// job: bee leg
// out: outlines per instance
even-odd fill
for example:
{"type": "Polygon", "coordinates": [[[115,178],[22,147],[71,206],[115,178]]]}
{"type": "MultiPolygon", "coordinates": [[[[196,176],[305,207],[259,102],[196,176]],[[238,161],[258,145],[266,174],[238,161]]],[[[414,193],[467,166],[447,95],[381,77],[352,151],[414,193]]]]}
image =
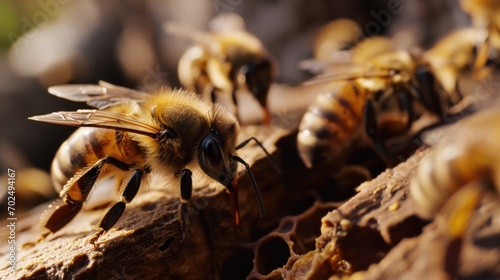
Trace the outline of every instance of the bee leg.
{"type": "MultiPolygon", "coordinates": [[[[49,231],[53,233],[58,231],[72,220],[81,209],[83,204],[81,203],[69,203],[67,202],[62,205],[58,206],[54,212],[51,215],[45,224],[45,226],[49,231]]],[[[47,233],[44,237],[48,235],[47,233]]]]}
{"type": "Polygon", "coordinates": [[[421,68],[417,69],[415,75],[418,82],[421,86],[421,88],[416,90],[417,96],[426,109],[440,117],[443,116],[442,106],[441,108],[442,102],[440,96],[438,89],[437,91],[438,83],[435,77],[430,70],[424,67],[419,67],[421,68]]]}
{"type": "Polygon", "coordinates": [[[389,166],[391,166],[389,158],[389,153],[387,148],[384,143],[379,130],[377,122],[376,110],[372,99],[368,99],[365,106],[364,111],[364,115],[365,131],[367,135],[371,140],[373,148],[379,157],[389,166]]]}
{"type": "Polygon", "coordinates": [[[125,209],[126,204],[130,203],[137,193],[139,189],[144,172],[140,169],[135,169],[133,174],[128,180],[122,193],[121,200],[115,203],[108,211],[102,219],[99,226],[103,231],[109,230],[118,220],[122,215],[125,209]]]}
{"type": "Polygon", "coordinates": [[[479,181],[472,181],[453,194],[444,206],[442,212],[448,216],[448,233],[452,239],[449,244],[445,257],[445,269],[454,279],[458,272],[460,259],[463,242],[463,237],[471,220],[473,213],[481,198],[483,192],[488,183],[479,181]]]}
{"type": "Polygon", "coordinates": [[[232,100],[234,107],[234,113],[238,122],[241,122],[241,119],[238,108],[238,101],[236,96],[237,88],[236,86],[232,88],[231,94],[232,100]]]}
{"type": "Polygon", "coordinates": [[[414,119],[414,113],[412,103],[411,95],[404,93],[399,93],[398,97],[400,105],[403,111],[407,112],[407,120],[408,118],[406,130],[407,129],[408,131],[411,127],[413,123],[414,119]]]}
{"type": "Polygon", "coordinates": [[[94,185],[102,169],[105,164],[111,164],[115,166],[124,171],[127,171],[134,165],[125,163],[115,158],[107,156],[97,161],[94,165],[80,173],[69,181],[66,187],[64,187],[65,191],[65,197],[66,202],[70,201],[74,203],[81,203],[87,198],[90,191],[94,185]]]}
{"type": "Polygon", "coordinates": [[[264,110],[263,124],[267,125],[271,125],[271,113],[267,105],[267,99],[268,93],[272,82],[272,78],[273,67],[271,61],[266,59],[258,63],[245,64],[241,67],[241,71],[245,77],[245,82],[248,88],[252,94],[257,100],[261,106],[264,110]]]}
{"type": "Polygon", "coordinates": [[[81,210],[83,203],[87,198],[101,171],[104,164],[109,163],[123,170],[128,170],[132,165],[120,161],[112,157],[108,156],[99,160],[93,165],[85,169],[72,178],[68,182],[63,188],[62,197],[65,203],[59,206],[58,206],[45,223],[45,227],[52,232],[55,232],[59,230],[71,221],[78,213],[81,210]]]}
{"type": "Polygon", "coordinates": [[[189,169],[185,169],[179,172],[181,176],[180,188],[180,192],[181,198],[180,196],[181,203],[179,206],[179,219],[182,235],[182,240],[184,240],[186,234],[185,231],[186,220],[188,219],[188,203],[191,198],[192,194],[192,173],[189,169]]]}

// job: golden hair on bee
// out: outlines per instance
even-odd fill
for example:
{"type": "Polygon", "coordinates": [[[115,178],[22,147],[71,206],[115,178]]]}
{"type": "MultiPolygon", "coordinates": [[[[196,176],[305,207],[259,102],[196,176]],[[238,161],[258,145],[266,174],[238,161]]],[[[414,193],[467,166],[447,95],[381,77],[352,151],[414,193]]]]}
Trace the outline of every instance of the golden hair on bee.
{"type": "Polygon", "coordinates": [[[183,217],[193,190],[193,184],[204,184],[215,181],[227,188],[233,202],[235,221],[239,224],[239,218],[236,188],[236,163],[242,163],[246,168],[256,195],[261,216],[264,211],[262,199],[254,177],[247,163],[237,155],[236,150],[253,140],[269,155],[260,142],[253,137],[237,145],[239,125],[235,118],[225,108],[218,104],[209,104],[202,100],[197,94],[182,90],[172,90],[165,88],[150,94],[106,83],[101,81],[99,85],[65,85],[48,88],[51,94],[74,101],[85,102],[98,109],[89,110],[65,111],[29,118],[38,121],[80,127],[75,133],[64,142],[54,158],[52,169],[53,180],[58,187],[63,201],[50,216],[44,226],[52,232],[56,232],[74,218],[96,184],[97,179],[114,176],[122,189],[121,198],[110,208],[101,221],[99,226],[101,230],[96,237],[108,230],[118,221],[126,206],[135,196],[149,174],[154,173],[168,182],[179,186],[181,205],[179,217],[183,230],[184,224],[183,217]]]}

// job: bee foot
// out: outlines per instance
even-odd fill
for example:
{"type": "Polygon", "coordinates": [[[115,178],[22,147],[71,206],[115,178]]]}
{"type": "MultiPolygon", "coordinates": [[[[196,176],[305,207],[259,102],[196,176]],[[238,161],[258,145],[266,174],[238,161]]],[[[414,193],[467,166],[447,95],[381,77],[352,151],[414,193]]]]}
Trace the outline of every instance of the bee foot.
{"type": "Polygon", "coordinates": [[[87,240],[87,244],[91,244],[95,249],[97,247],[96,243],[99,238],[102,234],[104,234],[105,231],[103,230],[101,230],[99,231],[90,237],[88,241],[87,240]]]}

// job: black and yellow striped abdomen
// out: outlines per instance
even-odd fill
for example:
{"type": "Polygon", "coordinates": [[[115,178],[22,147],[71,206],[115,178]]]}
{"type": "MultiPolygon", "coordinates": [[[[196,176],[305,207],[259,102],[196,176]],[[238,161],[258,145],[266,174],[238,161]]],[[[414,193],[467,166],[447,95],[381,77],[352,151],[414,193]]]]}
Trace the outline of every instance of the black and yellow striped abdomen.
{"type": "MultiPolygon", "coordinates": [[[[56,189],[60,192],[64,185],[78,172],[105,157],[110,156],[120,160],[126,163],[139,163],[144,161],[142,152],[136,142],[129,138],[128,133],[108,129],[92,128],[84,128],[77,129],[61,146],[54,157],[51,169],[52,180],[56,189]]],[[[109,165],[101,174],[101,176],[112,173],[117,168],[109,165]]]]}
{"type": "Polygon", "coordinates": [[[351,141],[361,127],[364,106],[366,103],[368,92],[365,88],[360,87],[355,81],[342,81],[335,83],[324,92],[319,95],[309,107],[302,119],[299,128],[297,142],[299,154],[306,166],[311,167],[321,163],[328,162],[338,157],[351,141]]]}
{"type": "Polygon", "coordinates": [[[482,112],[458,123],[454,131],[449,132],[448,137],[437,146],[421,161],[412,180],[410,187],[411,195],[418,206],[417,211],[422,218],[431,218],[438,212],[454,193],[471,182],[485,183],[495,185],[497,193],[500,193],[500,144],[500,111],[492,111],[482,112]]]}

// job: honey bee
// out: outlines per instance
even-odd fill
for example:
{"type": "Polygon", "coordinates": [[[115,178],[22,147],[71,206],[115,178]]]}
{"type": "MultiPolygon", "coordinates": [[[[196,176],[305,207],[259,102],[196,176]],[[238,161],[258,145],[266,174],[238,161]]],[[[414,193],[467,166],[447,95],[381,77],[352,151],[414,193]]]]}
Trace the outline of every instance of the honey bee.
{"type": "Polygon", "coordinates": [[[342,162],[352,148],[368,143],[385,162],[390,163],[390,154],[384,142],[388,136],[393,137],[404,135],[409,129],[416,118],[422,112],[414,110],[412,99],[418,99],[424,109],[441,117],[445,108],[445,98],[442,88],[432,72],[427,65],[417,63],[416,59],[408,51],[388,51],[384,53],[369,55],[370,59],[363,64],[352,64],[347,67],[341,67],[335,72],[318,76],[314,81],[329,81],[329,83],[308,108],[299,125],[297,140],[298,153],[308,168],[336,161],[342,162]]]}
{"type": "Polygon", "coordinates": [[[351,19],[341,18],[332,21],[321,28],[316,36],[316,38],[313,46],[314,58],[320,60],[328,60],[336,51],[348,50],[355,46],[362,36],[362,31],[358,24],[351,19]]]}
{"type": "Polygon", "coordinates": [[[362,31],[358,24],[352,20],[344,18],[331,21],[320,29],[317,34],[313,46],[313,50],[314,58],[302,61],[300,62],[300,68],[305,69],[315,74],[324,72],[331,64],[335,64],[349,62],[351,57],[349,51],[355,46],[362,36],[362,31]]]}
{"type": "MultiPolygon", "coordinates": [[[[436,76],[451,99],[454,103],[458,103],[463,97],[458,87],[459,76],[463,73],[470,72],[477,57],[476,45],[477,39],[477,31],[472,28],[462,28],[452,32],[443,38],[428,50],[423,53],[422,60],[429,64],[436,76]]],[[[487,74],[488,68],[484,68],[481,75],[477,72],[479,76],[487,74]]]]}
{"type": "Polygon", "coordinates": [[[417,206],[417,214],[424,219],[432,219],[440,210],[449,215],[448,221],[450,234],[454,237],[460,237],[464,232],[470,217],[482,194],[487,190],[492,190],[500,195],[500,155],[496,152],[499,148],[498,140],[500,136],[500,114],[498,110],[487,109],[457,123],[459,127],[439,144],[422,159],[412,179],[410,186],[410,193],[417,206]]]}
{"type": "Polygon", "coordinates": [[[462,10],[469,14],[471,16],[473,25],[476,31],[476,36],[477,56],[474,65],[474,70],[477,71],[481,69],[486,65],[489,53],[492,49],[496,50],[500,50],[500,2],[493,0],[461,0],[460,2],[462,10]]]}
{"type": "Polygon", "coordinates": [[[233,202],[235,222],[239,224],[239,216],[236,183],[236,164],[240,163],[244,165],[251,180],[257,199],[261,217],[264,212],[264,205],[254,177],[248,164],[235,153],[250,141],[254,141],[269,155],[260,142],[252,137],[237,145],[239,125],[235,118],[220,104],[208,104],[194,93],[182,90],[163,89],[150,94],[106,83],[101,81],[98,85],[65,85],[50,87],[49,92],[56,96],[74,101],[85,102],[98,109],[85,109],[74,111],[63,111],[29,118],[32,120],[63,125],[80,127],[59,148],[52,164],[52,178],[55,186],[59,189],[63,203],[47,219],[45,226],[51,232],[56,232],[73,219],[87,199],[98,178],[113,176],[118,180],[122,190],[120,199],[107,211],[99,225],[101,230],[97,236],[108,230],[118,221],[126,206],[136,195],[141,185],[145,184],[149,173],[153,172],[169,182],[180,186],[180,200],[179,219],[184,233],[184,222],[183,217],[192,194],[193,182],[207,183],[215,180],[227,188],[233,202]]]}
{"type": "MultiPolygon", "coordinates": [[[[267,103],[267,97],[276,69],[273,59],[258,38],[244,30],[244,25],[240,17],[236,17],[240,20],[240,24],[231,25],[227,28],[220,27],[218,31],[206,32],[185,30],[172,24],[165,25],[166,32],[196,43],[186,50],[179,60],[178,69],[179,79],[183,87],[197,92],[205,96],[210,96],[211,102],[216,102],[219,95],[230,96],[237,116],[237,99],[236,94],[238,89],[244,88],[254,96],[264,110],[264,124],[270,124],[271,116],[267,103]]],[[[233,18],[224,14],[224,19],[233,18]]]]}

